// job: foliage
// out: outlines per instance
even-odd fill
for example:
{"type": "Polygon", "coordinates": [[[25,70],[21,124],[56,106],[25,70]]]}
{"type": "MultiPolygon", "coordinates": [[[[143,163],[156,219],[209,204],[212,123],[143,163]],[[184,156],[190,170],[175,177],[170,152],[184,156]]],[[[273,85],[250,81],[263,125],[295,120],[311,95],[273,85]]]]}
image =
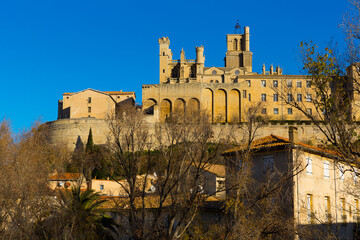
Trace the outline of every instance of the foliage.
{"type": "Polygon", "coordinates": [[[88,138],[86,145],[85,152],[89,154],[90,154],[94,152],[94,144],[93,139],[92,130],[90,127],[88,138]]]}

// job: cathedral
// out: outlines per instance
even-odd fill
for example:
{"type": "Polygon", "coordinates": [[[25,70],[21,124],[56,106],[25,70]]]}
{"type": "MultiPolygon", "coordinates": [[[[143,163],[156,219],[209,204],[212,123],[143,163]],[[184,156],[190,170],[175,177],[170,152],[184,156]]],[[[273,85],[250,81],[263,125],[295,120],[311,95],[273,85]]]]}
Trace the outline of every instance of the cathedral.
{"type": "Polygon", "coordinates": [[[196,59],[186,59],[184,49],[180,54],[180,59],[173,59],[173,54],[170,48],[170,39],[164,36],[158,40],[159,44],[160,75],[159,84],[143,85],[142,89],[143,111],[149,115],[153,115],[155,122],[162,121],[176,113],[186,114],[196,111],[206,111],[213,123],[234,123],[245,122],[248,110],[254,107],[260,108],[260,112],[275,121],[307,121],[301,113],[285,104],[286,101],[296,101],[303,105],[310,114],[314,113],[311,102],[314,94],[311,88],[311,83],[305,75],[283,75],[280,67],[272,67],[267,71],[264,65],[261,73],[252,72],[252,60],[253,54],[250,49],[250,27],[244,27],[243,33],[226,35],[226,41],[227,51],[225,55],[225,67],[205,67],[204,46],[196,47],[196,59]],[[279,94],[280,89],[282,93],[286,91],[286,96],[279,94]]]}

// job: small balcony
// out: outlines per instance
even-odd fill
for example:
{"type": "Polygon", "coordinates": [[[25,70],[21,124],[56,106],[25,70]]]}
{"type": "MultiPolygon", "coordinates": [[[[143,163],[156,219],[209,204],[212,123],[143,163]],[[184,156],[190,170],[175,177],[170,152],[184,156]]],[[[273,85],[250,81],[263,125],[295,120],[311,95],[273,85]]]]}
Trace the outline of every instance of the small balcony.
{"type": "Polygon", "coordinates": [[[341,221],[344,226],[347,222],[347,215],[341,215],[341,221]]]}

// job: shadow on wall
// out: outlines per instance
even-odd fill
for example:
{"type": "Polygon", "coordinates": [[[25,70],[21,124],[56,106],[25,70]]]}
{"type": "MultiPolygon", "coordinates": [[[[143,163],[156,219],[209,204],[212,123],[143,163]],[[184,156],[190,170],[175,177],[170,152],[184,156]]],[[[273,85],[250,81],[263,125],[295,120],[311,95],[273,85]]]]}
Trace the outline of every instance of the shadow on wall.
{"type": "Polygon", "coordinates": [[[325,223],[321,224],[314,224],[298,225],[298,231],[300,239],[360,239],[360,223],[325,223]]]}
{"type": "Polygon", "coordinates": [[[61,107],[59,105],[58,114],[58,119],[63,119],[70,118],[70,107],[68,107],[64,109],[62,109],[62,104],[61,107]]]}

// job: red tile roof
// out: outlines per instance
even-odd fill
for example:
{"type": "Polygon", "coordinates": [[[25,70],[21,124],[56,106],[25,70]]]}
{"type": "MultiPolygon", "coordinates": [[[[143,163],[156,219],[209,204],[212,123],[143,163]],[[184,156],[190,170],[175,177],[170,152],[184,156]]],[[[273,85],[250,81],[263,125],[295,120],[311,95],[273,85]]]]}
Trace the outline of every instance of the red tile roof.
{"type": "Polygon", "coordinates": [[[214,174],[220,177],[225,177],[225,166],[223,165],[211,164],[211,165],[204,168],[204,170],[205,170],[214,174]]]}
{"type": "Polygon", "coordinates": [[[81,176],[82,178],[82,174],[80,173],[56,173],[52,175],[49,178],[49,180],[60,180],[58,181],[65,180],[78,180],[81,176]]]}
{"type": "MultiPolygon", "coordinates": [[[[303,150],[314,151],[320,154],[339,156],[340,154],[334,151],[327,149],[313,146],[300,142],[291,142],[289,139],[278,136],[271,134],[271,135],[258,139],[254,141],[251,147],[252,150],[259,151],[262,149],[274,148],[282,146],[284,147],[287,146],[301,147],[303,150]]],[[[240,146],[228,150],[223,153],[226,154],[230,154],[236,152],[245,150],[245,146],[240,146]]]]}

